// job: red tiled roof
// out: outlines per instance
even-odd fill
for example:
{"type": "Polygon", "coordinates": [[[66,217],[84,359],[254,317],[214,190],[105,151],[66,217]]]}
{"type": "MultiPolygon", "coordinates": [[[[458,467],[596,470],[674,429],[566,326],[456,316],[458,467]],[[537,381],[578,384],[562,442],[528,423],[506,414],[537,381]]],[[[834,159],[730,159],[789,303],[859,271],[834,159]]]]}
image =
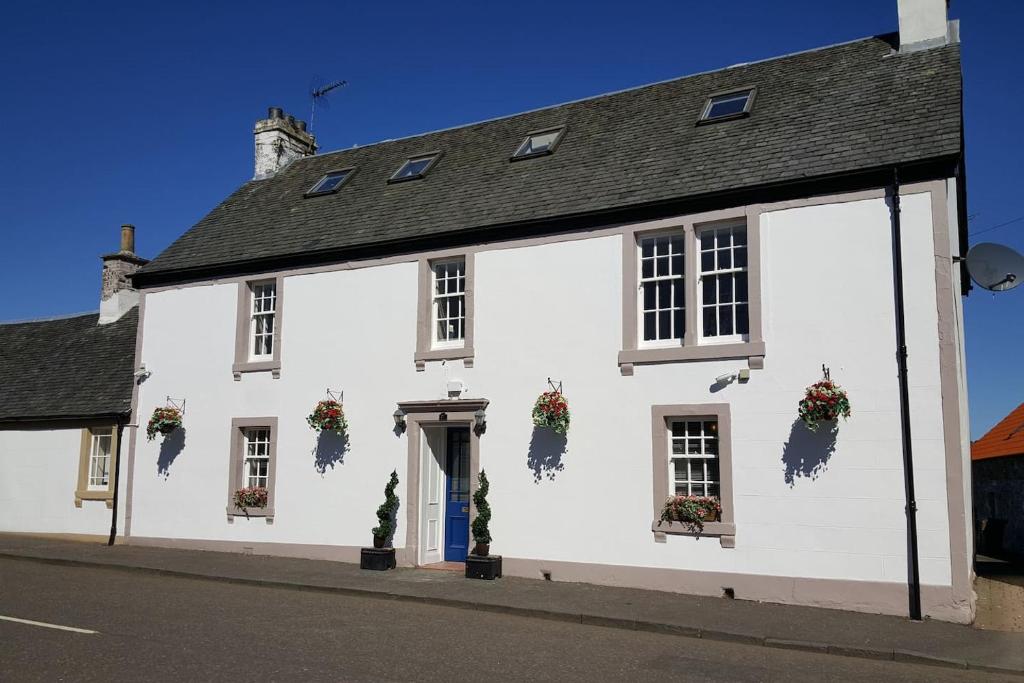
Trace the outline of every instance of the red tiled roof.
{"type": "Polygon", "coordinates": [[[980,439],[972,443],[971,452],[971,460],[976,460],[1015,455],[1024,455],[1024,402],[1013,411],[980,439]]]}

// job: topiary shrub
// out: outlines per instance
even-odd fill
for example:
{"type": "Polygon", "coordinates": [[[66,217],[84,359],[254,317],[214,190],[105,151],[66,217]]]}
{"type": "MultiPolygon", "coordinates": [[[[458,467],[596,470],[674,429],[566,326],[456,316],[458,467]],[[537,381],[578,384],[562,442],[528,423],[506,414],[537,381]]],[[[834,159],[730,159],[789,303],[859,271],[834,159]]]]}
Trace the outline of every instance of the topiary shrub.
{"type": "Polygon", "coordinates": [[[489,523],[491,516],[491,512],[490,507],[486,499],[489,489],[489,483],[484,470],[481,470],[479,474],[479,485],[476,491],[473,495],[473,500],[477,511],[477,515],[471,524],[474,541],[478,544],[489,544],[491,541],[491,535],[489,531],[489,523]]]}
{"type": "Polygon", "coordinates": [[[372,533],[375,538],[382,539],[389,543],[394,531],[394,526],[395,514],[399,505],[399,497],[394,493],[399,481],[396,470],[391,473],[390,479],[384,490],[385,496],[385,501],[379,507],[376,514],[378,518],[378,525],[372,529],[372,533]]]}

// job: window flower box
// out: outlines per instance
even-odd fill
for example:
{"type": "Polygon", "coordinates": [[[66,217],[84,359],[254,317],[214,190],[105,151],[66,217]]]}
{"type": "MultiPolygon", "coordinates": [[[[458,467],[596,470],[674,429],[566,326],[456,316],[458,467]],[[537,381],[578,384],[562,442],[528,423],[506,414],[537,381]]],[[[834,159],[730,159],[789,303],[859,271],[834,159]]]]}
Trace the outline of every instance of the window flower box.
{"type": "Polygon", "coordinates": [[[685,525],[691,533],[701,533],[704,529],[704,522],[720,522],[722,509],[719,499],[715,497],[676,495],[668,497],[663,507],[659,525],[663,522],[678,523],[685,525]]]}
{"type": "Polygon", "coordinates": [[[147,425],[146,433],[148,442],[154,440],[158,434],[166,436],[182,426],[183,422],[181,410],[175,407],[161,407],[155,409],[147,425]]]}
{"type": "Polygon", "coordinates": [[[240,510],[248,517],[250,511],[256,512],[265,510],[268,504],[269,498],[269,494],[267,489],[263,487],[247,487],[238,490],[234,493],[233,502],[236,508],[240,510]]]}

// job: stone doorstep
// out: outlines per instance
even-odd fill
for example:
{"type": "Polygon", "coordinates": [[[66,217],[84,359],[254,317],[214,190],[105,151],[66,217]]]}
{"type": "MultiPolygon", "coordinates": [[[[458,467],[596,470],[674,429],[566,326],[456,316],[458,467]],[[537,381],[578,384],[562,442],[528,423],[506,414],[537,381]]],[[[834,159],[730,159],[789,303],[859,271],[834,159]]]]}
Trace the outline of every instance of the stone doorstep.
{"type": "Polygon", "coordinates": [[[380,589],[361,587],[350,587],[226,576],[198,571],[152,567],[94,560],[71,559],[24,552],[0,551],[0,558],[60,565],[89,567],[231,583],[284,589],[326,592],[361,597],[389,599],[455,608],[487,611],[528,618],[537,618],[629,630],[638,630],[678,636],[739,643],[781,649],[792,649],[831,655],[900,662],[939,667],[976,670],[1024,677],[1024,668],[1003,667],[993,663],[937,656],[929,653],[869,647],[851,647],[811,641],[790,640],[739,633],[721,629],[695,629],[680,625],[639,619],[610,617],[564,610],[528,608],[511,605],[423,595],[401,590],[402,584],[389,583],[380,589]]]}

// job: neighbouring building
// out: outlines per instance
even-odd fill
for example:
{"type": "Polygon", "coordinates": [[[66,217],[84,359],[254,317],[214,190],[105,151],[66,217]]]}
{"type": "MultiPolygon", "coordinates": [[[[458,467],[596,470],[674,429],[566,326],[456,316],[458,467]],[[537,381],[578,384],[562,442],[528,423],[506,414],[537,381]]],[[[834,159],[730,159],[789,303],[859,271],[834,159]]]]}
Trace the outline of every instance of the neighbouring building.
{"type": "Polygon", "coordinates": [[[1014,559],[1024,559],[1024,402],[971,446],[974,512],[975,523],[979,534],[978,552],[988,555],[1005,556],[1014,559]]]}
{"type": "Polygon", "coordinates": [[[130,285],[129,276],[147,261],[134,254],[134,227],[123,225],[120,251],[103,256],[100,312],[42,320],[0,324],[0,470],[0,531],[106,537],[111,532],[114,513],[119,515],[118,531],[124,520],[123,492],[115,509],[118,460],[123,451],[124,429],[130,423],[139,293],[130,285]]]}
{"type": "MultiPolygon", "coordinates": [[[[908,571],[895,277],[902,274],[922,596],[926,616],[961,622],[973,620],[971,503],[961,297],[970,287],[954,257],[965,253],[966,204],[959,35],[943,0],[899,0],[900,32],[714,71],[465,126],[320,155],[306,126],[275,107],[255,126],[255,176],[131,278],[141,297],[134,371],[150,375],[133,388],[134,421],[124,440],[125,536],[128,543],[358,561],[360,547],[368,545],[389,474],[397,471],[401,501],[393,543],[404,566],[465,558],[478,472],[490,477],[492,552],[504,556],[504,574],[899,614],[907,612],[908,571]],[[809,431],[797,417],[797,403],[825,366],[850,395],[854,413],[835,430],[809,431]],[[679,523],[658,523],[665,500],[673,493],[715,495],[723,513],[697,534],[679,523]],[[540,392],[562,386],[573,416],[566,437],[532,425],[531,412],[540,392]],[[305,418],[328,394],[343,399],[348,436],[316,435],[305,418]],[[167,403],[184,409],[184,426],[164,439],[145,439],[146,418],[167,403]],[[239,509],[232,499],[245,486],[267,489],[266,507],[239,509]],[[894,234],[901,235],[902,259],[894,259],[894,234]]],[[[2,454],[22,467],[25,454],[2,454]]]]}

